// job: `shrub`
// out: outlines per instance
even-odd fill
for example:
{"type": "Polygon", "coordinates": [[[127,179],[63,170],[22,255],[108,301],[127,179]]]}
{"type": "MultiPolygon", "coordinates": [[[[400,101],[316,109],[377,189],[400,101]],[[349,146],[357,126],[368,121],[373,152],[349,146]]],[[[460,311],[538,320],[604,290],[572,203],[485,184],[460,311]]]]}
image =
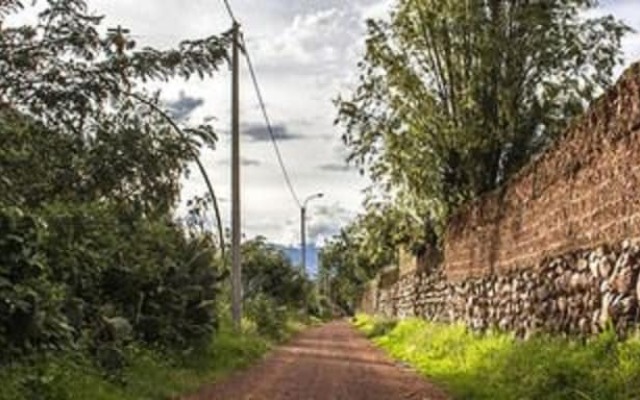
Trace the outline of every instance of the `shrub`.
{"type": "Polygon", "coordinates": [[[167,348],[186,348],[208,339],[217,326],[216,306],[218,270],[211,243],[206,237],[193,239],[186,236],[179,227],[162,220],[128,219],[108,204],[89,203],[78,205],[50,205],[39,211],[24,212],[15,208],[0,209],[0,356],[5,360],[9,355],[63,347],[72,342],[90,349],[100,359],[109,359],[108,365],[117,365],[115,356],[128,340],[137,340],[167,348]]]}
{"type": "Polygon", "coordinates": [[[23,355],[33,351],[57,348],[65,345],[70,339],[71,330],[61,309],[65,286],[51,280],[50,271],[43,245],[46,228],[44,221],[17,208],[0,208],[0,360],[6,360],[9,356],[23,355]]]}
{"type": "Polygon", "coordinates": [[[129,219],[112,208],[91,204],[72,208],[62,207],[49,207],[46,212],[52,234],[47,247],[53,264],[58,266],[55,275],[69,287],[69,302],[81,306],[74,309],[83,311],[83,318],[79,318],[84,327],[102,325],[106,318],[122,318],[131,324],[135,337],[148,343],[171,347],[186,347],[206,338],[213,332],[217,324],[215,311],[218,271],[212,244],[206,237],[190,239],[178,227],[164,220],[129,219]]]}
{"type": "Polygon", "coordinates": [[[285,306],[278,304],[276,300],[266,295],[258,295],[246,302],[246,314],[248,318],[256,324],[257,332],[262,335],[275,339],[281,339],[286,332],[287,310],[285,306]]]}

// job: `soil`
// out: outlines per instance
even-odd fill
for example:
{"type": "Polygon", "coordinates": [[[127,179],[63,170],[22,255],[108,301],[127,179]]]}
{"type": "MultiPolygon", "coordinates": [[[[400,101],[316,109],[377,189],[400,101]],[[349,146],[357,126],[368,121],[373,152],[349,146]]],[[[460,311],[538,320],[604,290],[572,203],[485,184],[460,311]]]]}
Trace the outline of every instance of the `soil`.
{"type": "Polygon", "coordinates": [[[394,362],[365,338],[345,321],[336,321],[319,327],[311,328],[300,334],[288,344],[276,349],[254,366],[220,381],[183,400],[387,400],[401,399],[410,400],[445,400],[449,397],[445,393],[412,371],[394,362]]]}

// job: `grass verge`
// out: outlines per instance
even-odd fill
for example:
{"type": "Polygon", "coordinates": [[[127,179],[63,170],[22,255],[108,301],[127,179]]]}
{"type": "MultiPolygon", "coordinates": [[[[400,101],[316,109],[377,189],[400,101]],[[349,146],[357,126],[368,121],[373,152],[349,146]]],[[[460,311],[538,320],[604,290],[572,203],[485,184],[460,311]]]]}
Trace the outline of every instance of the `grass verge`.
{"type": "Polygon", "coordinates": [[[502,333],[476,334],[468,331],[464,326],[439,324],[413,319],[396,322],[363,315],[358,315],[353,323],[393,357],[411,365],[422,374],[446,389],[457,399],[526,400],[557,400],[562,399],[591,400],[621,400],[640,399],[640,340],[637,336],[623,342],[617,340],[613,333],[606,332],[586,343],[557,337],[541,336],[526,341],[516,340],[510,335],[502,333]]]}
{"type": "Polygon", "coordinates": [[[280,340],[284,340],[305,326],[302,322],[288,322],[284,335],[277,340],[259,334],[251,323],[246,323],[240,336],[230,328],[230,323],[223,323],[221,328],[206,346],[193,352],[169,355],[148,349],[129,347],[125,353],[126,366],[116,374],[107,374],[90,362],[90,357],[77,353],[69,353],[44,356],[0,369],[0,400],[120,400],[167,399],[195,391],[202,386],[210,383],[235,370],[247,367],[258,359],[280,340]]]}

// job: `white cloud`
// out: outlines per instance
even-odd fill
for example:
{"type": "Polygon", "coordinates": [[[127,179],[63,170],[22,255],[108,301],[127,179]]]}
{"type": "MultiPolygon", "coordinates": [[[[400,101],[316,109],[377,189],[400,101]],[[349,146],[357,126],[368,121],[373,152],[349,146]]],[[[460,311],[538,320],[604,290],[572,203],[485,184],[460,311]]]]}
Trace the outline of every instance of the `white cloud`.
{"type": "Polygon", "coordinates": [[[326,40],[336,32],[336,21],[342,18],[341,12],[334,8],[313,14],[299,15],[295,16],[292,23],[277,37],[259,41],[257,48],[259,56],[266,61],[265,66],[281,69],[296,65],[316,65],[322,68],[323,64],[329,62],[334,62],[337,55],[337,50],[334,46],[334,41],[326,40]]]}

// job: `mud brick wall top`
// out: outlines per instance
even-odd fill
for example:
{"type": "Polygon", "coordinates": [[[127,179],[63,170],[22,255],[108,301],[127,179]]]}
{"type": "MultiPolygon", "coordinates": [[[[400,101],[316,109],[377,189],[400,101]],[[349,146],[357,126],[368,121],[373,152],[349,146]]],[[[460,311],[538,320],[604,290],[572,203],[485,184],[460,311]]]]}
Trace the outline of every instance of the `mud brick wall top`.
{"type": "Polygon", "coordinates": [[[448,222],[444,243],[444,270],[448,279],[454,281],[470,277],[504,273],[516,269],[538,266],[543,259],[579,249],[640,237],[640,63],[636,63],[625,72],[616,84],[590,106],[585,114],[574,121],[561,138],[534,159],[502,187],[462,207],[448,222]]]}

